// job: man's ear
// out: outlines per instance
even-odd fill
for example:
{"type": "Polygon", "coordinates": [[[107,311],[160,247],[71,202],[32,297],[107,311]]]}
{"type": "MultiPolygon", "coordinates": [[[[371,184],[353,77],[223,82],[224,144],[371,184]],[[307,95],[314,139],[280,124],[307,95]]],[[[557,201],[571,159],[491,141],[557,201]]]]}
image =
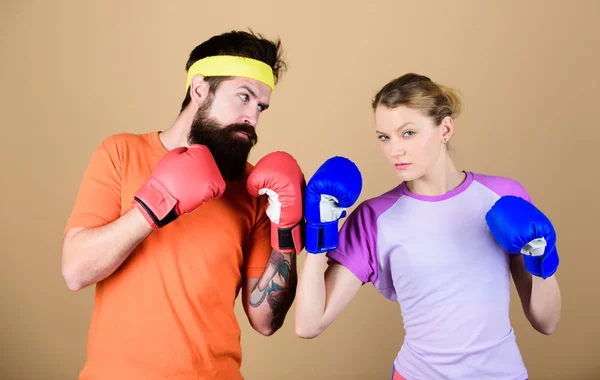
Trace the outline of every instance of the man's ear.
{"type": "Polygon", "coordinates": [[[191,103],[195,104],[197,106],[204,102],[208,96],[209,90],[209,84],[205,81],[203,76],[197,73],[192,79],[190,85],[189,91],[191,99],[191,103]]]}

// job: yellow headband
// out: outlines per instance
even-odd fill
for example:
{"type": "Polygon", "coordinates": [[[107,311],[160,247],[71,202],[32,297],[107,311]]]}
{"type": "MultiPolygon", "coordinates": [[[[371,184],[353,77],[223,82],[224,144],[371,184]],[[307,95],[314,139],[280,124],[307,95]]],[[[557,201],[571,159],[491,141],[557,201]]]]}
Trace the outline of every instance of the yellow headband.
{"type": "Polygon", "coordinates": [[[189,88],[192,77],[198,74],[205,76],[234,76],[245,77],[255,79],[264,83],[271,88],[272,92],[274,89],[274,76],[271,67],[264,62],[245,57],[218,55],[204,58],[197,61],[189,68],[187,76],[186,90],[189,88]]]}

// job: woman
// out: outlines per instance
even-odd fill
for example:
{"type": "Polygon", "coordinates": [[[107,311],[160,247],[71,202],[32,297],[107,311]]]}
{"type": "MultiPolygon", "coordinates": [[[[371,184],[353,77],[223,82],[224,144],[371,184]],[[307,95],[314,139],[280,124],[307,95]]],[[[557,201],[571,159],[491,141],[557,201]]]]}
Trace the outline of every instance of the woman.
{"type": "MultiPolygon", "coordinates": [[[[307,257],[298,286],[296,310],[296,334],[303,338],[313,338],[322,333],[350,302],[364,283],[371,282],[383,296],[400,304],[406,336],[393,364],[393,379],[526,379],[528,375],[509,319],[510,279],[512,275],[526,317],[535,329],[544,334],[551,334],[559,323],[561,304],[559,286],[554,275],[559,263],[552,223],[532,204],[528,193],[516,180],[458,170],[448,152],[447,144],[454,131],[453,120],[460,114],[460,99],[454,90],[439,85],[421,75],[407,74],[386,84],[376,95],[372,104],[375,115],[376,136],[380,140],[382,151],[397,171],[401,184],[381,195],[363,202],[348,217],[339,233],[339,244],[327,253],[309,246],[319,226],[307,218],[307,257]]],[[[336,199],[355,184],[347,183],[351,178],[338,175],[343,171],[328,160],[307,183],[307,198],[336,199]]],[[[306,215],[314,214],[313,203],[306,201],[306,215]]],[[[338,212],[329,222],[334,223],[346,214],[338,212]]],[[[325,217],[320,204],[321,220],[325,217]]]]}

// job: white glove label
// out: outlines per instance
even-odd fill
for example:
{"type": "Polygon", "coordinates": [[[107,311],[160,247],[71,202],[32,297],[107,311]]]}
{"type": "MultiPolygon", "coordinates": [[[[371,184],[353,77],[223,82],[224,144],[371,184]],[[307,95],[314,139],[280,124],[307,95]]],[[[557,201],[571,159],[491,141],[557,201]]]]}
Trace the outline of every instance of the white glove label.
{"type": "Polygon", "coordinates": [[[320,204],[320,222],[332,222],[338,220],[346,209],[338,205],[339,201],[334,197],[326,194],[322,194],[320,204]]]}
{"type": "Polygon", "coordinates": [[[268,194],[268,201],[269,205],[267,208],[266,213],[269,218],[273,223],[278,224],[280,219],[281,211],[281,203],[278,199],[278,194],[270,189],[265,188],[258,190],[260,195],[268,194]]]}
{"type": "Polygon", "coordinates": [[[542,256],[544,253],[546,245],[547,244],[545,239],[543,238],[538,238],[531,241],[527,244],[521,249],[521,253],[524,254],[531,256],[542,256]]]}

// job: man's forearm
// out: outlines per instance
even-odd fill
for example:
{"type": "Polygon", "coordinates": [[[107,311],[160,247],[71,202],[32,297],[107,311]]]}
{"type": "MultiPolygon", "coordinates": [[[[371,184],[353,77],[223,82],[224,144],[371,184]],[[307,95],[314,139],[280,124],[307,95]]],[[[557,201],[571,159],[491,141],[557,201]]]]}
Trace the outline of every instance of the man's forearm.
{"type": "Polygon", "coordinates": [[[63,243],[62,270],[63,277],[69,289],[76,291],[98,282],[110,276],[127,258],[134,249],[151,233],[152,229],[143,216],[137,209],[133,208],[117,219],[104,226],[68,232],[63,243]]]}
{"type": "Polygon", "coordinates": [[[269,263],[263,274],[255,286],[250,293],[249,302],[250,307],[257,310],[261,310],[261,314],[270,327],[271,332],[278,330],[283,324],[285,317],[291,306],[295,297],[297,280],[296,253],[284,254],[273,250],[270,257],[269,263]]]}

